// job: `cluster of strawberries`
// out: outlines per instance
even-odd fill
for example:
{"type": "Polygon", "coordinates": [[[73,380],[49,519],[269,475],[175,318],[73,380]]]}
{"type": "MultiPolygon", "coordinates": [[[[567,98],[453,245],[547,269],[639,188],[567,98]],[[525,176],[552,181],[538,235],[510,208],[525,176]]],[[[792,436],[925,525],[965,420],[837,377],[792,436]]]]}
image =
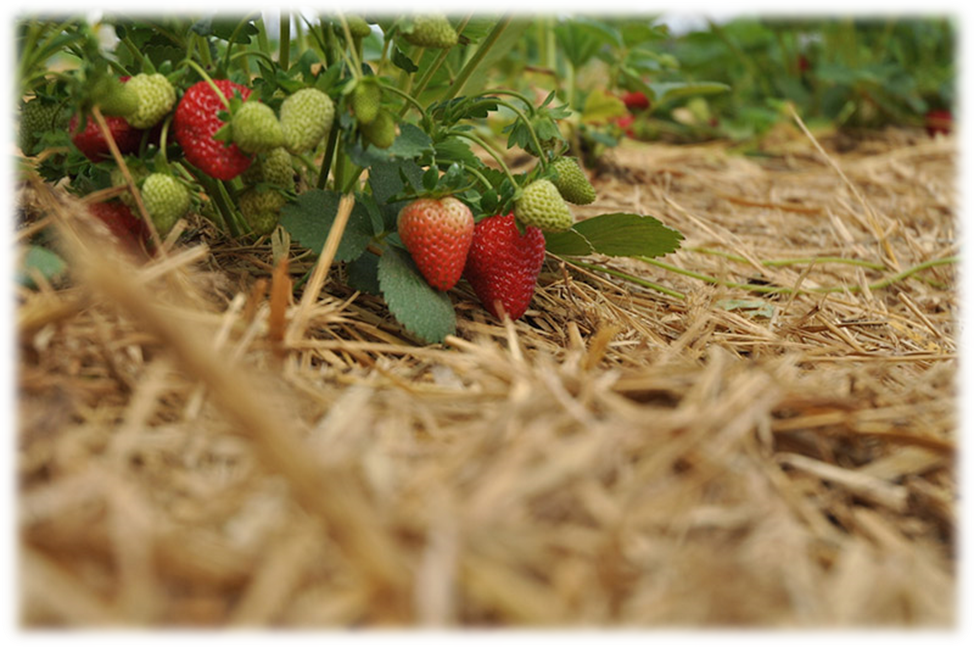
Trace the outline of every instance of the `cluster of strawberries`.
{"type": "MultiPolygon", "coordinates": [[[[272,232],[294,183],[291,155],[299,155],[315,148],[330,131],[334,117],[334,104],[327,94],[313,87],[302,88],[285,98],[277,111],[252,97],[250,88],[225,79],[197,81],[177,99],[177,92],[165,75],[157,73],[110,79],[97,91],[97,102],[104,114],[109,138],[92,115],[75,114],[68,123],[74,145],[90,160],[98,162],[112,157],[110,139],[124,157],[138,153],[145,135],[158,142],[160,125],[165,118],[172,115],[172,134],[186,161],[209,178],[228,181],[242,175],[246,180],[244,189],[236,198],[237,207],[253,233],[260,235],[272,232]]],[[[167,169],[149,172],[133,157],[129,170],[141,196],[145,210],[159,236],[165,236],[192,208],[197,193],[191,181],[167,169]]],[[[135,204],[130,194],[123,194],[118,200],[91,207],[92,213],[104,221],[126,244],[149,241],[147,224],[130,211],[135,204]]],[[[121,174],[113,174],[114,183],[120,185],[128,182],[121,174]]]]}
{"type": "Polygon", "coordinates": [[[636,115],[649,109],[651,104],[648,98],[643,92],[635,91],[629,91],[620,96],[629,113],[615,118],[616,125],[630,138],[635,138],[636,136],[633,125],[636,120],[636,115]]]}
{"type": "Polygon", "coordinates": [[[545,232],[564,231],[572,226],[573,218],[566,203],[589,204],[595,200],[595,190],[574,158],[561,157],[552,164],[552,178],[536,179],[522,189],[515,201],[513,211],[505,215],[493,215],[476,222],[469,207],[455,197],[422,197],[411,202],[400,211],[397,222],[399,236],[429,285],[441,291],[452,289],[462,277],[467,280],[485,309],[499,319],[506,315],[515,321],[524,314],[533,296],[545,254],[545,232]]]}

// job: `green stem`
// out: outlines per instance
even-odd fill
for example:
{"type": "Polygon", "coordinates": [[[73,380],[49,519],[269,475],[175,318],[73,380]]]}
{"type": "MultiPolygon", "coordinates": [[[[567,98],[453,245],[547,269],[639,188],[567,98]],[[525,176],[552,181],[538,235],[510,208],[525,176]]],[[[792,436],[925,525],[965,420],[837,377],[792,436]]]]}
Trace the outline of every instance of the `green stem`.
{"type": "MultiPolygon", "coordinates": [[[[781,267],[793,265],[800,265],[813,263],[820,264],[845,264],[864,267],[870,269],[882,271],[886,269],[885,265],[869,261],[840,257],[824,256],[822,257],[814,257],[783,259],[763,260],[759,264],[768,267],[781,267]]],[[[705,247],[686,248],[693,252],[716,256],[744,264],[750,264],[750,260],[742,256],[705,247]]]]}
{"type": "Polygon", "coordinates": [[[559,256],[557,257],[571,265],[575,265],[590,270],[602,272],[657,291],[682,300],[686,300],[686,295],[680,292],[618,270],[600,265],[592,264],[573,259],[569,259],[559,256]]]}
{"type": "Polygon", "coordinates": [[[227,43],[223,68],[228,71],[232,60],[231,53],[235,44],[237,43],[237,37],[243,27],[250,19],[254,15],[253,13],[246,16],[238,22],[227,43]]]}
{"type": "Polygon", "coordinates": [[[317,188],[322,190],[326,188],[328,178],[335,154],[338,138],[339,128],[337,124],[333,124],[332,128],[329,134],[317,183],[317,188]]]}
{"type": "MultiPolygon", "coordinates": [[[[803,294],[849,292],[857,292],[863,290],[859,284],[811,288],[797,290],[789,287],[757,285],[727,281],[714,277],[682,268],[649,257],[637,256],[633,258],[665,270],[724,287],[737,288],[759,293],[778,294],[782,293],[786,294],[799,293],[803,294]]],[[[886,288],[919,272],[937,266],[956,263],[960,260],[956,257],[948,257],[941,259],[935,259],[919,264],[890,277],[868,284],[869,290],[878,290],[886,288]]]]}
{"type": "MultiPolygon", "coordinates": [[[[325,61],[329,61],[330,52],[328,50],[328,46],[322,38],[318,31],[312,23],[310,18],[309,18],[299,11],[297,15],[299,19],[299,23],[303,21],[306,33],[311,34],[325,58],[325,61]]],[[[300,51],[304,51],[303,47],[300,51]]],[[[331,66],[331,62],[327,63],[331,66]]]]}
{"type": "Polygon", "coordinates": [[[139,64],[139,69],[143,69],[145,66],[145,58],[139,48],[132,42],[130,37],[127,36],[121,40],[122,44],[127,48],[132,56],[139,64]]]}
{"type": "Polygon", "coordinates": [[[259,15],[255,22],[257,29],[257,39],[258,47],[262,52],[266,53],[271,51],[271,47],[267,36],[265,23],[264,23],[262,15],[259,15]]]}
{"type": "Polygon", "coordinates": [[[287,71],[289,67],[291,15],[289,11],[280,11],[280,18],[279,45],[279,64],[282,70],[287,71]]]}
{"type": "Polygon", "coordinates": [[[470,166],[465,166],[465,170],[472,175],[477,179],[488,189],[494,189],[494,188],[484,175],[474,168],[470,166]]]}
{"type": "Polygon", "coordinates": [[[240,232],[236,224],[232,207],[230,205],[230,201],[225,188],[219,181],[215,180],[204,173],[195,169],[189,168],[188,169],[204,189],[208,196],[212,199],[217,210],[226,228],[232,237],[236,238],[240,236],[240,232]]]}
{"type": "Polygon", "coordinates": [[[482,147],[501,167],[503,171],[511,182],[514,187],[519,186],[510,170],[498,152],[491,146],[479,137],[471,133],[462,131],[457,131],[453,133],[460,137],[466,138],[482,147]]]}
{"type": "Polygon", "coordinates": [[[530,134],[533,144],[535,145],[538,157],[543,169],[547,171],[548,161],[535,131],[531,123],[522,111],[511,103],[503,100],[497,100],[499,105],[502,105],[513,111],[524,123],[530,134]]]}
{"type": "Polygon", "coordinates": [[[272,67],[273,67],[274,63],[273,59],[263,51],[255,50],[248,50],[235,53],[227,63],[234,62],[238,59],[245,58],[249,56],[256,56],[262,59],[272,67]]]}
{"type": "Polygon", "coordinates": [[[492,89],[482,93],[477,96],[488,97],[498,95],[503,95],[515,97],[524,103],[527,107],[531,115],[535,114],[536,109],[532,102],[523,93],[508,89],[492,89]]]}
{"type": "MultiPolygon", "coordinates": [[[[401,97],[409,104],[411,104],[420,114],[424,124],[428,123],[428,117],[426,112],[422,105],[411,95],[409,93],[389,84],[381,83],[383,89],[389,90],[401,97]]],[[[403,111],[400,115],[400,118],[408,108],[408,105],[403,107],[403,111]]]]}
{"type": "Polygon", "coordinates": [[[473,73],[512,21],[511,15],[504,15],[497,23],[471,58],[466,63],[452,84],[448,87],[441,100],[447,102],[459,94],[473,73]]]}
{"type": "MultiPolygon", "coordinates": [[[[361,74],[361,61],[359,57],[358,52],[354,46],[355,40],[352,36],[350,29],[345,18],[344,13],[339,10],[337,14],[344,33],[345,34],[346,42],[349,45],[348,50],[351,56],[352,61],[354,65],[354,70],[353,74],[357,80],[361,74]]],[[[342,48],[343,53],[346,48],[342,48]]]]}

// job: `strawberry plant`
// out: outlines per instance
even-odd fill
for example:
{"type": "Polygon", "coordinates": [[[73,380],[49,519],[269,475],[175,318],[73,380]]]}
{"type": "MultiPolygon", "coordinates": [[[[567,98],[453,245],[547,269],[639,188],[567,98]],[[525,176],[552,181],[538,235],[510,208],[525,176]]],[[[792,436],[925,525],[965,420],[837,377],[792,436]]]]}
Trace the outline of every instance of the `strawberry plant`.
{"type": "MultiPolygon", "coordinates": [[[[268,236],[291,242],[293,252],[320,255],[330,234],[341,236],[334,257],[350,287],[379,295],[402,328],[421,342],[439,342],[457,330],[456,303],[469,299],[467,285],[491,317],[525,318],[548,257],[572,265],[584,256],[652,258],[678,249],[682,236],[647,214],[611,213],[580,219],[570,205],[598,205],[598,196],[578,159],[571,156],[573,128],[594,114],[610,114],[592,93],[580,104],[573,90],[538,95],[492,84],[492,71],[529,30],[529,21],[502,18],[408,15],[367,18],[333,14],[312,18],[284,13],[275,31],[261,17],[137,20],[107,15],[98,27],[81,21],[25,20],[19,26],[23,153],[45,180],[62,183],[79,196],[114,187],[101,212],[115,214],[112,229],[131,237],[136,229],[125,213],[145,225],[156,242],[177,237],[176,225],[255,245],[268,236]],[[519,154],[534,161],[516,174],[506,162],[519,154]],[[345,196],[355,197],[348,219],[337,217],[345,196]],[[115,39],[107,48],[97,34],[108,28],[115,39]],[[58,114],[70,115],[72,126],[58,129],[58,114]]],[[[575,70],[608,41],[627,52],[617,74],[656,105],[682,90],[639,81],[649,59],[641,46],[655,31],[568,21],[558,26],[559,39],[575,70]]]]}

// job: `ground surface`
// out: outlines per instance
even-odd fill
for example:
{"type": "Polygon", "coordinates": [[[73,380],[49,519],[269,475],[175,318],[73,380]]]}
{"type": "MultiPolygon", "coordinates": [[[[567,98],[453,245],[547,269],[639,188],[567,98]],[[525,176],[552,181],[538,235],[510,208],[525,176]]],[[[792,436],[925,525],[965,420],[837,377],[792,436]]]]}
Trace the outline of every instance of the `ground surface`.
{"type": "MultiPolygon", "coordinates": [[[[79,209],[50,188],[30,184],[21,195],[28,223],[61,231],[79,277],[74,287],[20,293],[18,451],[21,618],[25,627],[188,626],[368,627],[387,626],[699,627],[952,626],[955,621],[957,274],[956,152],[953,140],[897,131],[860,139],[810,136],[785,127],[765,143],[762,156],[742,156],[720,144],[684,147],[629,143],[605,156],[595,176],[598,204],[574,210],[578,217],[623,210],[654,215],[686,236],[682,249],[656,263],[584,259],[654,282],[668,293],[550,258],[530,312],[516,324],[499,324],[483,312],[463,286],[453,292],[461,323],[457,336],[441,346],[421,347],[403,337],[378,301],[326,279],[319,300],[273,307],[251,277],[271,278],[271,249],[231,247],[198,235],[151,265],[124,270],[89,237],[79,209]]],[[[312,260],[296,259],[290,270],[300,277],[312,260]]]]}

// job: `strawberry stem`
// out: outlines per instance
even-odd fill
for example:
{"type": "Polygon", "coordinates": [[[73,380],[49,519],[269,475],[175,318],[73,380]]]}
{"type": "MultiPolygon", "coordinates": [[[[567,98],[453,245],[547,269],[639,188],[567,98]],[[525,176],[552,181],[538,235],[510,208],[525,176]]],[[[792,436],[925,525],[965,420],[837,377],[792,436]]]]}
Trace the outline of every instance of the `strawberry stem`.
{"type": "MultiPolygon", "coordinates": [[[[336,12],[345,35],[346,41],[349,45],[348,50],[354,65],[352,66],[353,76],[357,79],[361,77],[361,64],[358,52],[354,46],[355,40],[352,36],[351,32],[344,14],[341,10],[337,10],[336,12]]],[[[343,53],[346,48],[342,48],[343,53]]]]}
{"type": "Polygon", "coordinates": [[[512,21],[512,16],[508,14],[499,20],[474,54],[463,67],[452,84],[448,87],[441,100],[445,103],[457,96],[461,91],[466,83],[494,45],[512,21]]]}
{"type": "Polygon", "coordinates": [[[240,20],[229,38],[224,57],[224,64],[222,69],[228,70],[232,61],[235,60],[231,55],[234,46],[238,41],[237,37],[242,29],[250,20],[253,15],[260,15],[253,11],[251,14],[245,16],[240,20]]]}
{"type": "Polygon", "coordinates": [[[506,107],[512,111],[522,120],[530,135],[535,146],[543,169],[547,171],[548,161],[535,131],[532,125],[523,112],[517,107],[511,103],[503,100],[497,99],[498,104],[506,107]]]}
{"type": "Polygon", "coordinates": [[[457,136],[463,137],[477,144],[487,152],[500,166],[502,170],[507,176],[510,181],[515,188],[519,186],[511,171],[503,160],[500,154],[491,146],[485,141],[478,136],[468,132],[462,131],[456,131],[453,133],[457,136]]]}
{"type": "Polygon", "coordinates": [[[556,257],[568,264],[583,268],[588,270],[602,272],[628,281],[635,284],[655,290],[662,293],[682,300],[686,300],[686,295],[678,291],[666,287],[651,281],[637,277],[619,270],[605,266],[587,263],[573,259],[567,259],[560,256],[556,257]]]}
{"type": "MultiPolygon", "coordinates": [[[[381,87],[385,90],[387,89],[401,97],[409,104],[413,106],[420,114],[424,124],[428,124],[428,117],[426,112],[422,105],[410,94],[394,86],[380,82],[381,87]]],[[[402,116],[408,108],[407,104],[399,115],[402,116]]]]}
{"type": "Polygon", "coordinates": [[[287,71],[289,67],[290,41],[291,14],[287,11],[280,11],[279,40],[279,64],[283,70],[287,71]]]}

